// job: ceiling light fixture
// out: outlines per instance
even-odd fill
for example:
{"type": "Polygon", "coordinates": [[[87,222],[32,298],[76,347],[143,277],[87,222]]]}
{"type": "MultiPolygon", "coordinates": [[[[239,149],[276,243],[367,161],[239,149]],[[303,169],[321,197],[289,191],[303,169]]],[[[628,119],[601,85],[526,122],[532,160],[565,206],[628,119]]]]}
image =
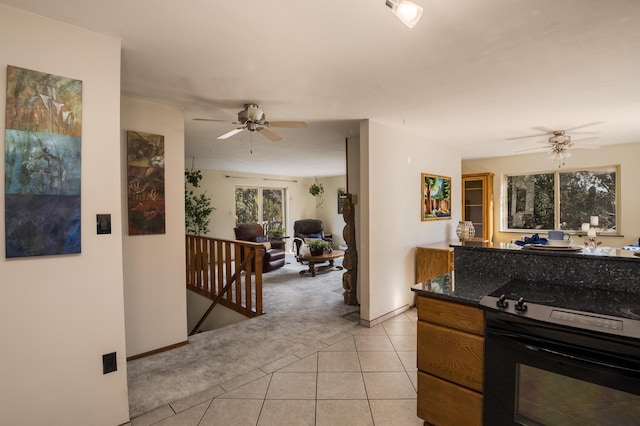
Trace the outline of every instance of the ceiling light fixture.
{"type": "Polygon", "coordinates": [[[392,9],[393,13],[409,28],[413,28],[421,18],[423,12],[423,8],[416,4],[410,1],[402,0],[386,0],[386,6],[392,9]]]}
{"type": "Polygon", "coordinates": [[[571,156],[571,152],[561,145],[557,145],[552,147],[550,151],[548,152],[547,157],[548,159],[557,162],[558,168],[562,168],[565,164],[565,160],[571,156]]]}

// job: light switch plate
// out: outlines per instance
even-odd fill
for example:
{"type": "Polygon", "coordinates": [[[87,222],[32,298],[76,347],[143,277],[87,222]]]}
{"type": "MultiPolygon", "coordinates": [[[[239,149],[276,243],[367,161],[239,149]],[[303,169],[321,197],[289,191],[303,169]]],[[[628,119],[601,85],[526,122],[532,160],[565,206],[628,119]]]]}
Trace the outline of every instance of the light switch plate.
{"type": "Polygon", "coordinates": [[[111,234],[111,215],[109,214],[97,214],[97,234],[111,234]]]}

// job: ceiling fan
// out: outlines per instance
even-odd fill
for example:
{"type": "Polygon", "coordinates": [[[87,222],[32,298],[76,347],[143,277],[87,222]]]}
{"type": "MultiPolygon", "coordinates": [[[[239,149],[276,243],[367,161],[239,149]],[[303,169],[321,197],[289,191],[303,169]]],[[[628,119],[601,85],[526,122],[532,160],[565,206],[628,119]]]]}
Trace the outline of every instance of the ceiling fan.
{"type": "MultiPolygon", "coordinates": [[[[550,130],[540,127],[536,128],[543,131],[546,133],[541,134],[509,138],[506,140],[511,140],[545,136],[550,135],[546,141],[540,141],[540,143],[546,144],[546,146],[527,149],[516,151],[517,153],[544,149],[548,150],[547,157],[552,160],[561,162],[572,155],[569,149],[574,146],[576,142],[597,139],[597,137],[592,137],[574,140],[567,133],[568,131],[602,123],[600,122],[594,122],[564,130],[550,130]]],[[[581,144],[575,148],[585,148],[594,149],[600,147],[596,145],[581,144]]],[[[573,132],[576,133],[596,133],[594,132],[573,132]]]]}
{"type": "MultiPolygon", "coordinates": [[[[307,123],[303,121],[267,121],[264,113],[257,104],[248,103],[244,105],[244,109],[238,112],[238,120],[229,123],[242,125],[217,137],[217,139],[226,139],[245,130],[252,132],[258,132],[272,141],[280,141],[282,137],[268,129],[271,127],[294,128],[307,128],[307,123]]],[[[199,121],[230,122],[226,120],[222,120],[203,118],[194,118],[194,120],[199,121]]]]}

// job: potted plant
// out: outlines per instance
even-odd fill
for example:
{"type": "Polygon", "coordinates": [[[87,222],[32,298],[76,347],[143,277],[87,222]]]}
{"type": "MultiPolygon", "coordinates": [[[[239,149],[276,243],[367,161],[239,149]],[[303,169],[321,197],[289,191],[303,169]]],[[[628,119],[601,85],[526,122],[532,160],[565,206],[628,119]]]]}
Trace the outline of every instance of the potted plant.
{"type": "Polygon", "coordinates": [[[198,195],[195,194],[193,188],[199,188],[202,177],[201,171],[193,168],[190,170],[185,170],[185,223],[186,233],[196,235],[202,235],[209,232],[210,215],[216,209],[211,204],[211,199],[205,192],[198,195]],[[188,185],[192,186],[189,189],[188,185]]]}
{"type": "Polygon", "coordinates": [[[268,234],[269,238],[279,238],[284,236],[285,234],[285,230],[281,227],[274,227],[269,229],[268,234]]]}
{"type": "Polygon", "coordinates": [[[324,251],[329,249],[331,246],[329,242],[321,239],[315,239],[306,244],[309,246],[310,254],[313,256],[318,256],[322,255],[324,251]]]}

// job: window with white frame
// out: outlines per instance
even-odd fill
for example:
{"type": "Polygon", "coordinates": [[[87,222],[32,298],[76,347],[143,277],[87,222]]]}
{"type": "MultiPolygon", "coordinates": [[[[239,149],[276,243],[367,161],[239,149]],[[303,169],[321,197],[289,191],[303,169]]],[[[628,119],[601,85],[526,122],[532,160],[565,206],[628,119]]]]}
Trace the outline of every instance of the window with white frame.
{"type": "Polygon", "coordinates": [[[265,235],[270,236],[273,232],[277,232],[285,227],[285,222],[286,200],[284,188],[264,188],[240,186],[236,186],[235,191],[236,223],[244,223],[257,222],[263,226],[265,235]]]}
{"type": "Polygon", "coordinates": [[[617,234],[619,196],[618,191],[619,166],[610,166],[576,170],[559,170],[552,172],[547,172],[506,176],[506,186],[503,216],[506,223],[506,231],[562,229],[572,231],[580,231],[582,223],[590,222],[590,216],[598,216],[600,232],[617,234]]]}

